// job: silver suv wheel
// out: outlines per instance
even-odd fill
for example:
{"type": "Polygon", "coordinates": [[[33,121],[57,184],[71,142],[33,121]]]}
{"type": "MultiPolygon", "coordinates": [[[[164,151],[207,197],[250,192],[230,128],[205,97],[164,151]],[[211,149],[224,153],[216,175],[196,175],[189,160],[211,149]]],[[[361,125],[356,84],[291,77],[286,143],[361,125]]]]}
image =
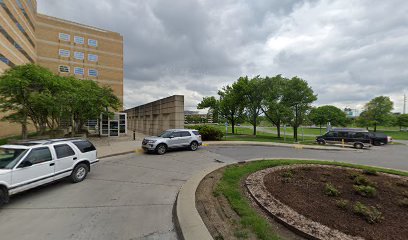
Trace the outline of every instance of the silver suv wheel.
{"type": "Polygon", "coordinates": [[[161,144],[157,146],[156,150],[159,155],[162,155],[166,153],[167,149],[166,145],[162,144],[161,144]]]}
{"type": "Polygon", "coordinates": [[[190,145],[190,149],[193,151],[196,151],[198,148],[198,143],[194,141],[194,143],[193,141],[190,145]]]}

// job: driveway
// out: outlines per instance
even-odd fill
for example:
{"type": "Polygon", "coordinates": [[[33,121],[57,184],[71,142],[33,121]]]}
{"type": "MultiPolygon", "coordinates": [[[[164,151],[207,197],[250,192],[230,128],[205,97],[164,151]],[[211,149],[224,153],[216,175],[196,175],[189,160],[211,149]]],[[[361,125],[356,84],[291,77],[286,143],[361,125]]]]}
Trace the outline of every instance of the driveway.
{"type": "Polygon", "coordinates": [[[96,239],[100,240],[123,239],[157,239],[164,240],[177,239],[172,219],[173,205],[180,187],[195,173],[205,168],[215,161],[234,162],[251,158],[284,157],[297,158],[295,157],[336,160],[408,170],[407,150],[408,146],[402,145],[395,145],[357,152],[335,151],[305,150],[277,147],[242,146],[201,148],[197,152],[183,151],[170,152],[163,156],[140,154],[135,153],[103,159],[92,170],[85,181],[77,184],[73,184],[63,181],[20,194],[12,198],[10,203],[0,210],[0,231],[2,240],[49,239],[96,239]]]}

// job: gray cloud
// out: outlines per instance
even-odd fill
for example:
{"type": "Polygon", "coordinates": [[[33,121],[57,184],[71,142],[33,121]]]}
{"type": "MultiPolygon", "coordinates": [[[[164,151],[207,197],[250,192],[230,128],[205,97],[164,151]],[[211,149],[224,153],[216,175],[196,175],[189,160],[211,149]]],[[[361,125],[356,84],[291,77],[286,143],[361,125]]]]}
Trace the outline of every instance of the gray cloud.
{"type": "Polygon", "coordinates": [[[299,76],[308,81],[319,96],[318,104],[336,104],[340,106],[361,107],[363,103],[378,95],[388,95],[396,102],[396,110],[401,110],[403,92],[408,90],[408,61],[406,56],[408,52],[408,4],[402,0],[379,1],[303,0],[278,1],[262,0],[253,1],[245,0],[176,0],[170,1],[160,0],[58,0],[38,0],[39,12],[119,32],[125,37],[125,106],[130,107],[173,94],[184,94],[186,98],[186,108],[194,108],[203,96],[216,95],[216,90],[222,86],[231,83],[241,75],[272,75],[299,76]]]}

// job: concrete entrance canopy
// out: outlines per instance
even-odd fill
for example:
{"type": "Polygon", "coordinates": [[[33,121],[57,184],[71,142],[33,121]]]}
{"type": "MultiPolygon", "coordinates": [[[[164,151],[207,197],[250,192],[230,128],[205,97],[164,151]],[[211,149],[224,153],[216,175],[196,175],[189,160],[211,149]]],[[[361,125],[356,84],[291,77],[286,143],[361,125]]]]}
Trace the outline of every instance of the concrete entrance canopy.
{"type": "Polygon", "coordinates": [[[165,130],[169,129],[180,128],[184,128],[184,95],[174,95],[169,97],[165,98],[126,110],[125,111],[126,114],[127,112],[128,128],[129,131],[135,131],[151,135],[156,135],[165,130]]]}

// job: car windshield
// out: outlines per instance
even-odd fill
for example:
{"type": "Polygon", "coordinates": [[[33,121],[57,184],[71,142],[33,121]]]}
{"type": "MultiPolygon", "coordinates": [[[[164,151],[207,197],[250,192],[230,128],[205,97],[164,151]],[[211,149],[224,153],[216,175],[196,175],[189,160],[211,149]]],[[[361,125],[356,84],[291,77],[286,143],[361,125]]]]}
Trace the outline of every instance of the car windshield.
{"type": "Polygon", "coordinates": [[[167,138],[169,138],[173,132],[171,131],[166,131],[162,132],[162,133],[158,135],[158,137],[167,138]]]}
{"type": "Polygon", "coordinates": [[[24,153],[28,150],[24,149],[20,149],[6,148],[0,148],[0,169],[9,169],[13,168],[16,163],[24,156],[24,153]]]}

